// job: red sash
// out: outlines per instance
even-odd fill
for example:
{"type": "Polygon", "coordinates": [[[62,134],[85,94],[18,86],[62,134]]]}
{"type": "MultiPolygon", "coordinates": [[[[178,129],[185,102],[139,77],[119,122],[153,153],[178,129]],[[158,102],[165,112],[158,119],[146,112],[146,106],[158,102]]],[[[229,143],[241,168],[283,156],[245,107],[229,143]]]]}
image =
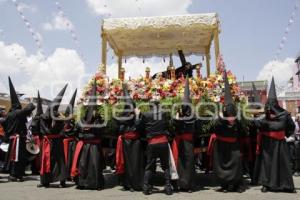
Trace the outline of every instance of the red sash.
{"type": "Polygon", "coordinates": [[[62,138],[62,135],[56,134],[52,134],[50,135],[44,135],[42,141],[42,153],[41,164],[40,175],[44,175],[46,173],[50,173],[51,169],[51,162],[50,164],[51,156],[51,141],[49,140],[53,139],[62,138]]]}
{"type": "Polygon", "coordinates": [[[9,137],[11,138],[8,139],[12,140],[11,146],[12,145],[10,152],[9,159],[9,161],[16,161],[17,157],[17,149],[18,151],[17,146],[17,139],[19,139],[19,134],[15,134],[9,137]]]}
{"type": "Polygon", "coordinates": [[[0,136],[2,137],[6,136],[5,135],[4,129],[1,124],[0,125],[0,136]]]}
{"type": "Polygon", "coordinates": [[[179,149],[179,145],[182,140],[192,142],[193,140],[193,134],[191,133],[182,133],[184,134],[180,134],[176,135],[175,139],[173,140],[172,147],[172,151],[176,167],[177,166],[178,166],[179,149]]]}
{"type": "Polygon", "coordinates": [[[207,153],[207,155],[212,156],[213,152],[214,144],[216,140],[217,137],[215,133],[212,133],[210,137],[208,148],[207,153]]]}
{"type": "Polygon", "coordinates": [[[141,137],[140,136],[137,132],[128,132],[121,135],[118,138],[116,149],[116,174],[124,174],[125,172],[125,163],[124,154],[123,139],[128,140],[135,140],[141,137]]]}
{"type": "Polygon", "coordinates": [[[66,164],[68,160],[68,158],[69,150],[68,152],[69,148],[68,149],[69,145],[70,142],[75,140],[75,137],[67,137],[69,138],[65,138],[63,141],[64,148],[65,162],[66,164]]]}
{"type": "Polygon", "coordinates": [[[254,160],[254,156],[252,152],[253,152],[252,149],[251,138],[249,137],[244,137],[239,139],[241,152],[243,157],[243,159],[244,159],[248,161],[249,161],[249,162],[254,160]],[[247,156],[247,157],[245,156],[246,154],[247,156]]]}
{"type": "Polygon", "coordinates": [[[235,137],[225,137],[217,135],[217,138],[216,139],[223,142],[228,143],[233,143],[237,142],[237,138],[235,137]]]}
{"type": "Polygon", "coordinates": [[[285,132],[283,131],[271,131],[267,132],[261,132],[257,134],[257,140],[256,153],[257,155],[260,154],[261,150],[262,137],[263,135],[270,138],[280,141],[286,140],[285,139],[285,132]]]}
{"type": "Polygon", "coordinates": [[[84,144],[99,144],[102,142],[98,139],[94,139],[92,140],[82,140],[77,143],[75,151],[73,160],[71,170],[71,177],[73,178],[79,175],[80,175],[80,173],[77,166],[78,160],[84,144]]]}
{"type": "Polygon", "coordinates": [[[164,143],[168,143],[168,139],[166,135],[160,135],[156,136],[152,138],[148,139],[148,144],[157,144],[164,143]]]}

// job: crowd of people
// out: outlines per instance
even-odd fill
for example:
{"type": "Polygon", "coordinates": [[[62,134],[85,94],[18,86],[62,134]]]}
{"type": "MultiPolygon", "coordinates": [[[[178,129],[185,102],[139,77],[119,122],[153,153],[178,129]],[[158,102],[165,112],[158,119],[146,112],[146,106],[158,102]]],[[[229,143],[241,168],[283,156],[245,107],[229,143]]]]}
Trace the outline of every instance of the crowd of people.
{"type": "MultiPolygon", "coordinates": [[[[105,128],[103,116],[97,112],[96,97],[96,83],[94,83],[88,104],[84,106],[85,111],[80,121],[74,121],[73,112],[76,95],[75,91],[65,112],[59,111],[59,107],[67,86],[63,88],[43,112],[42,101],[38,94],[37,104],[30,103],[23,108],[20,102],[11,80],[9,80],[11,107],[7,114],[1,108],[0,129],[1,143],[9,143],[9,147],[6,153],[1,150],[1,157],[5,160],[3,169],[9,173],[9,181],[23,181],[26,165],[31,164],[32,173],[40,174],[40,183],[38,187],[51,187],[51,183],[59,182],[60,187],[65,187],[68,180],[75,183],[78,189],[100,190],[105,188],[105,179],[102,172],[106,167],[105,157],[103,153],[103,141],[102,134],[105,128]],[[30,140],[40,147],[40,152],[34,159],[29,162],[26,148],[30,140]],[[28,119],[36,108],[35,114],[29,122],[28,119]]],[[[252,106],[252,115],[254,119],[247,124],[247,129],[241,126],[241,120],[235,117],[237,113],[237,109],[232,97],[226,71],[224,77],[225,86],[224,91],[224,105],[220,114],[212,123],[208,152],[207,166],[211,167],[222,192],[245,192],[244,174],[249,174],[252,185],[262,185],[261,192],[276,191],[296,193],[292,175],[300,176],[300,136],[299,132],[300,118],[293,119],[290,114],[279,105],[276,94],[274,79],[272,79],[268,99],[262,112],[256,106],[252,106]]],[[[174,117],[170,118],[165,111],[161,108],[159,98],[153,98],[150,103],[150,111],[142,113],[137,107],[125,85],[123,87],[125,105],[122,113],[113,119],[118,128],[118,137],[115,149],[115,173],[119,178],[124,190],[141,191],[146,195],[153,193],[153,182],[152,177],[156,170],[158,159],[164,173],[165,185],[165,194],[170,195],[177,191],[193,192],[196,188],[196,161],[194,153],[196,135],[203,122],[195,116],[190,106],[191,102],[189,83],[187,78],[184,91],[183,103],[174,117]],[[169,129],[170,123],[175,129],[172,133],[169,129]]],[[[252,102],[260,101],[254,88],[252,102]]]]}

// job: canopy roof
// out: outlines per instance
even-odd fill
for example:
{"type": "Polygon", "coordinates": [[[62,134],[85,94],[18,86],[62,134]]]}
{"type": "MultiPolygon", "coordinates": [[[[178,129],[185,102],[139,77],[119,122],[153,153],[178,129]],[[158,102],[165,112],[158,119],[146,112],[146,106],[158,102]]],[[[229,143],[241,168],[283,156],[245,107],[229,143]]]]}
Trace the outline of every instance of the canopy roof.
{"type": "Polygon", "coordinates": [[[209,13],[207,14],[199,14],[170,16],[150,17],[128,18],[111,18],[103,20],[102,29],[102,35],[104,35],[109,44],[114,51],[116,55],[125,57],[134,56],[142,57],[155,56],[165,56],[171,53],[176,53],[179,48],[187,55],[192,54],[206,54],[208,49],[210,49],[211,43],[214,38],[215,30],[219,31],[219,20],[216,13],[209,13]]]}

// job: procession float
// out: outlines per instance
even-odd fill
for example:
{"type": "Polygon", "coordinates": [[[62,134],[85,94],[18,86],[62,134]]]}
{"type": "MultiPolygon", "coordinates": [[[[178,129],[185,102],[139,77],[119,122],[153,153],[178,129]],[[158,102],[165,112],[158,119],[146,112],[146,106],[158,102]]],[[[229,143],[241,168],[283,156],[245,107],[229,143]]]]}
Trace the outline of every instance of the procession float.
{"type": "MultiPolygon", "coordinates": [[[[94,81],[97,85],[97,102],[99,113],[106,111],[105,117],[107,122],[107,136],[113,136],[115,131],[112,121],[112,107],[119,105],[121,101],[119,97],[122,96],[122,84],[126,83],[132,98],[137,105],[144,104],[140,108],[142,112],[148,110],[147,103],[155,96],[159,96],[161,102],[167,105],[172,105],[177,102],[181,102],[186,78],[189,78],[191,94],[194,104],[201,102],[208,102],[217,103],[222,102],[224,85],[223,76],[225,69],[225,65],[220,54],[219,42],[220,22],[217,13],[210,13],[206,14],[198,14],[175,16],[147,17],[131,18],[112,18],[103,20],[101,29],[102,47],[102,62],[99,68],[95,74],[88,82],[83,91],[80,101],[82,105],[87,103],[94,81]],[[170,59],[168,66],[161,66],[161,73],[151,74],[151,66],[145,68],[145,73],[142,77],[125,79],[126,69],[122,67],[122,61],[129,57],[139,57],[144,59],[152,56],[159,57],[169,57],[170,59]],[[107,52],[108,44],[118,59],[118,78],[110,80],[106,75],[107,57],[107,52]],[[192,64],[186,61],[185,55],[198,55],[204,58],[197,64],[192,64]],[[212,45],[214,48],[214,54],[216,66],[214,73],[211,73],[210,62],[212,45]],[[174,66],[172,56],[179,56],[181,62],[181,66],[174,66]],[[201,74],[205,65],[206,76],[201,74]],[[201,63],[205,57],[205,64],[201,63]]],[[[200,143],[196,151],[201,152],[206,151],[205,138],[209,137],[209,131],[210,125],[208,121],[199,132],[200,143]]],[[[232,93],[236,101],[240,101],[242,97],[234,75],[231,71],[227,71],[229,82],[231,86],[232,93]]],[[[204,108],[198,112],[204,112],[204,108]]]]}

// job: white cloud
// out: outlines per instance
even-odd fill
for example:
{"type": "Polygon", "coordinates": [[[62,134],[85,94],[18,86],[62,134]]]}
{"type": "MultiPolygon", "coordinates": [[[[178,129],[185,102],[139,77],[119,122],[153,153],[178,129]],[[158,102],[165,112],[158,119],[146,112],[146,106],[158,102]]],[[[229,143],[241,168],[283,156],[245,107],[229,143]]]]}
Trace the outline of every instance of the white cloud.
{"type": "MultiPolygon", "coordinates": [[[[158,72],[165,71],[167,68],[168,64],[167,60],[166,62],[160,61],[158,61],[162,59],[149,58],[151,59],[146,59],[144,64],[142,59],[134,57],[132,57],[128,59],[122,64],[125,69],[125,78],[128,79],[129,77],[134,78],[140,77],[141,76],[145,76],[145,71],[146,67],[150,67],[150,74],[153,75],[158,72]]],[[[116,61],[112,64],[107,66],[107,75],[111,78],[117,78],[118,74],[118,67],[116,61]]]]}
{"type": "Polygon", "coordinates": [[[88,6],[94,14],[101,15],[105,15],[109,14],[113,17],[120,17],[143,16],[148,16],[165,15],[184,14],[188,13],[187,8],[192,4],[192,0],[134,0],[121,0],[123,1],[117,0],[86,0],[88,6]]]}
{"type": "Polygon", "coordinates": [[[67,18],[63,16],[60,14],[54,14],[52,20],[49,22],[45,22],[47,23],[42,24],[42,28],[47,31],[60,30],[68,30],[73,28],[74,26],[71,21],[67,18]]]}
{"type": "Polygon", "coordinates": [[[274,61],[270,61],[266,64],[263,67],[260,71],[257,77],[257,80],[270,80],[272,76],[274,76],[276,84],[284,86],[287,86],[287,84],[291,77],[293,76],[295,64],[294,60],[296,60],[293,58],[287,58],[283,60],[274,61]]]}
{"type": "MultiPolygon", "coordinates": [[[[37,89],[41,90],[41,95],[46,98],[53,98],[62,87],[63,84],[69,83],[69,85],[66,96],[70,96],[73,91],[76,87],[80,89],[84,86],[80,84],[80,76],[85,74],[84,64],[77,52],[74,50],[61,48],[57,48],[51,55],[44,59],[40,54],[27,55],[26,50],[22,46],[18,44],[6,45],[0,41],[0,72],[1,76],[0,91],[8,92],[7,87],[8,87],[7,78],[10,75],[15,84],[16,90],[26,94],[29,96],[36,96],[37,89]]],[[[64,98],[68,101],[70,98],[64,98]]]]}

